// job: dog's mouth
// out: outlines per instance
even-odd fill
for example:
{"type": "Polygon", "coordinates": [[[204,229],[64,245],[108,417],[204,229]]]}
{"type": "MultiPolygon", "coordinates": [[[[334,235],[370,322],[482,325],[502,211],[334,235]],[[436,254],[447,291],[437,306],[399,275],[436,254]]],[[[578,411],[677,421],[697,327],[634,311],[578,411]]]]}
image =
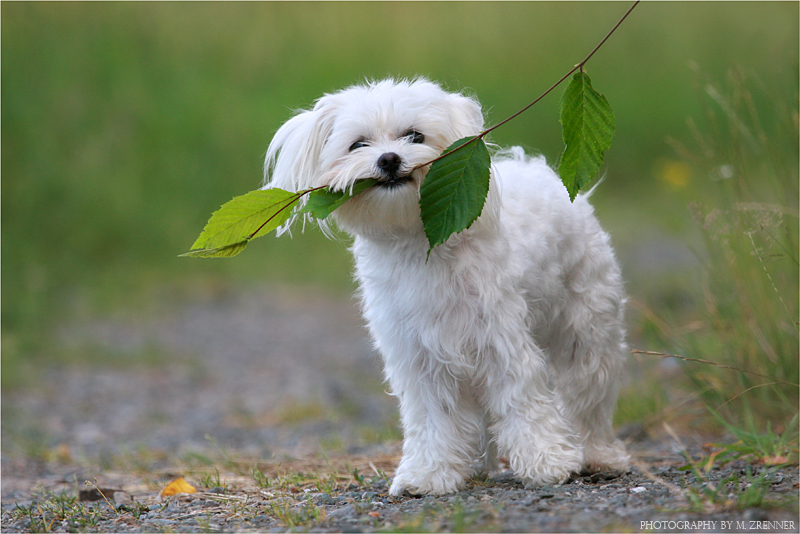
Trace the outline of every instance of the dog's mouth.
{"type": "Polygon", "coordinates": [[[392,189],[400,187],[405,184],[414,180],[410,172],[408,175],[395,176],[387,178],[378,178],[378,182],[375,186],[387,189],[392,189]]]}

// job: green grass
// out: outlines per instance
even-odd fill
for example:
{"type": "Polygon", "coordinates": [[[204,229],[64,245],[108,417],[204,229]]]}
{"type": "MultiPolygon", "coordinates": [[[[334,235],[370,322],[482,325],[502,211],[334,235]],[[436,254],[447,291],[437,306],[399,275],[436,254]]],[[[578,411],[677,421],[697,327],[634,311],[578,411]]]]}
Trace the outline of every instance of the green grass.
{"type": "Polygon", "coordinates": [[[692,296],[692,312],[674,317],[650,307],[649,338],[669,352],[710,361],[712,365],[681,360],[686,379],[684,386],[697,400],[737,425],[756,423],[761,431],[771,423],[782,428],[796,417],[798,401],[798,154],[798,122],[797,91],[771,87],[755,74],[732,68],[725,80],[701,79],[707,96],[705,117],[693,123],[693,144],[674,144],[689,172],[704,177],[698,188],[702,195],[690,190],[692,208],[702,239],[698,254],[702,262],[699,290],[692,296]]]}
{"type": "Polygon", "coordinates": [[[744,458],[764,465],[775,466],[792,465],[798,461],[798,438],[797,429],[798,419],[797,415],[790,421],[781,434],[774,434],[768,421],[766,430],[763,434],[758,431],[753,421],[749,421],[749,429],[735,427],[714,414],[720,422],[734,437],[737,441],[732,444],[721,445],[721,449],[715,458],[724,462],[744,458]]]}
{"type": "Polygon", "coordinates": [[[112,520],[122,515],[129,515],[138,520],[143,512],[147,512],[147,507],[135,502],[122,506],[118,508],[107,500],[89,503],[79,501],[77,494],[62,492],[58,494],[46,493],[37,494],[37,500],[25,505],[17,505],[10,512],[3,511],[4,523],[6,518],[13,520],[24,518],[29,521],[28,528],[30,532],[44,532],[61,531],[64,521],[69,532],[81,532],[98,528],[99,522],[112,520]]]}
{"type": "Polygon", "coordinates": [[[682,470],[691,471],[693,478],[682,488],[692,511],[703,512],[722,509],[745,509],[759,507],[796,507],[796,499],[773,496],[771,485],[778,468],[797,464],[798,457],[797,415],[781,434],[774,434],[768,426],[766,433],[760,433],[751,426],[751,430],[746,431],[731,425],[714,414],[720,421],[737,439],[736,443],[716,445],[707,457],[695,460],[684,450],[684,455],[689,462],[682,470]],[[744,470],[734,469],[724,477],[715,476],[715,469],[737,460],[746,461],[744,470]]]}
{"type": "MultiPolygon", "coordinates": [[[[733,473],[717,481],[713,481],[706,475],[692,467],[688,467],[694,474],[694,483],[685,487],[684,491],[691,510],[697,512],[705,512],[723,509],[737,509],[741,510],[766,506],[770,492],[771,477],[773,473],[769,469],[762,470],[760,474],[754,475],[748,465],[744,477],[738,473],[733,473]]],[[[782,502],[775,505],[779,506],[787,504],[782,502]]]]}

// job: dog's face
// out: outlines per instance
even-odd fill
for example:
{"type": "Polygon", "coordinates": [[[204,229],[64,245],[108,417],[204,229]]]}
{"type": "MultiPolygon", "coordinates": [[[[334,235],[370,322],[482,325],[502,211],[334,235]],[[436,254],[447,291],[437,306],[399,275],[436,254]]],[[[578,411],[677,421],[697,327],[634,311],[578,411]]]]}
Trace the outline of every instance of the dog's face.
{"type": "Polygon", "coordinates": [[[268,150],[266,166],[269,181],[267,185],[294,191],[326,185],[333,190],[347,190],[359,179],[376,178],[379,183],[336,210],[333,215],[340,227],[351,233],[370,235],[407,233],[421,230],[418,201],[420,185],[429,167],[417,167],[436,158],[446,148],[458,139],[479,133],[484,126],[480,105],[471,98],[446,92],[437,85],[424,80],[404,81],[386,80],[357,86],[321,98],[312,110],[299,113],[278,130],[268,150]]]}

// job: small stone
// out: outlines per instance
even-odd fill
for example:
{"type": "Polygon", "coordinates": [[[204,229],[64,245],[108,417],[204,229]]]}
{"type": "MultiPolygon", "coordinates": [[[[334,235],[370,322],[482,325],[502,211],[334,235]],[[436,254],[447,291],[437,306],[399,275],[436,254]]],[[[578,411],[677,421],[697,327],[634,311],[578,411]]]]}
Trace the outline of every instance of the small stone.
{"type": "Polygon", "coordinates": [[[530,496],[532,497],[520,499],[517,503],[520,506],[529,506],[537,502],[541,499],[541,497],[537,495],[530,496]]]}
{"type": "Polygon", "coordinates": [[[148,521],[150,522],[149,523],[157,525],[162,526],[172,525],[177,523],[177,521],[164,519],[152,519],[148,521]]]}
{"type": "Polygon", "coordinates": [[[352,503],[341,508],[336,509],[326,512],[326,518],[341,518],[351,514],[355,514],[355,507],[352,503]]]}
{"type": "Polygon", "coordinates": [[[496,483],[508,483],[516,481],[516,475],[512,471],[508,470],[509,471],[504,471],[500,473],[495,474],[490,477],[490,480],[496,483]]]}
{"type": "Polygon", "coordinates": [[[122,491],[115,491],[114,494],[114,502],[118,507],[124,505],[131,503],[132,499],[131,495],[126,492],[122,491]]]}
{"type": "Polygon", "coordinates": [[[337,503],[337,499],[329,494],[322,493],[316,500],[317,505],[333,505],[337,503]]]}
{"type": "Polygon", "coordinates": [[[745,510],[743,518],[747,521],[763,521],[768,519],[768,515],[766,511],[762,509],[758,508],[752,508],[745,510]]]}

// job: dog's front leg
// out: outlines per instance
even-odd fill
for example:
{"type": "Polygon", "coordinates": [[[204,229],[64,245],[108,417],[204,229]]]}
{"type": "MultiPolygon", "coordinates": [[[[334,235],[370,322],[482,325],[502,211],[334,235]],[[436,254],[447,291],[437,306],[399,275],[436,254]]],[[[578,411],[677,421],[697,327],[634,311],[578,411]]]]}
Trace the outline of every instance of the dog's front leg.
{"type": "Polygon", "coordinates": [[[526,340],[511,354],[498,354],[498,360],[508,364],[494,366],[495,372],[488,378],[483,396],[486,408],[494,422],[490,428],[497,441],[499,454],[508,458],[512,471],[528,486],[563,483],[573,472],[580,471],[583,459],[583,453],[577,434],[560,412],[556,398],[548,384],[545,356],[532,342],[526,340]]]}
{"type": "Polygon", "coordinates": [[[458,381],[452,376],[439,376],[434,380],[429,376],[391,376],[392,388],[400,401],[401,418],[404,432],[403,455],[389,492],[393,496],[401,495],[405,491],[414,494],[444,494],[459,490],[466,479],[474,473],[480,445],[482,426],[482,416],[476,402],[462,394],[458,381]]]}

